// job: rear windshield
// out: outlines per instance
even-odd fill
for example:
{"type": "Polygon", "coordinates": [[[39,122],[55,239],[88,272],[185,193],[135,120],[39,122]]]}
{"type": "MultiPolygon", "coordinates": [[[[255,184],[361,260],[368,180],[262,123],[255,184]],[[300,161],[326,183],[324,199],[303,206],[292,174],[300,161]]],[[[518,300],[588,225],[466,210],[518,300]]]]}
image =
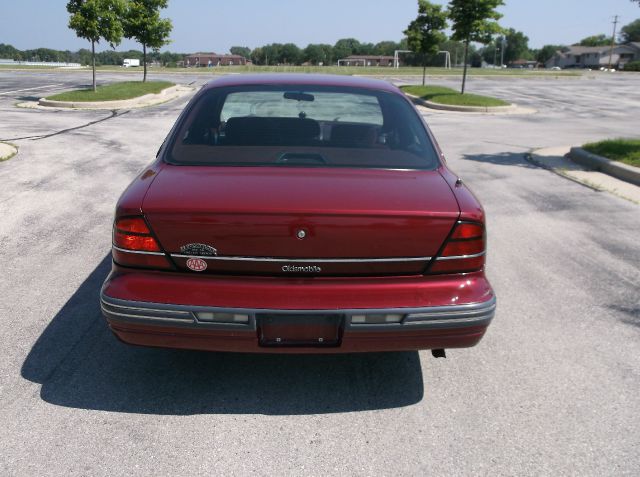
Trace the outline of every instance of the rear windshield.
{"type": "Polygon", "coordinates": [[[292,86],[252,86],[213,88],[200,95],[185,114],[171,143],[168,161],[175,164],[185,164],[237,166],[290,166],[434,169],[438,164],[434,148],[417,113],[405,99],[393,93],[354,88],[342,88],[296,85],[292,86]]]}

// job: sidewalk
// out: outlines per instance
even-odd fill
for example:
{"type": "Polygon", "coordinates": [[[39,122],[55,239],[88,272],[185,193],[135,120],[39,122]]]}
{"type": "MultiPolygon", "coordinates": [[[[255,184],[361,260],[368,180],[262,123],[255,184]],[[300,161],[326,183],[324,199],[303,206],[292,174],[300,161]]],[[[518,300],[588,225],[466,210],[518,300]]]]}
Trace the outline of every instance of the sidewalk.
{"type": "Polygon", "coordinates": [[[640,205],[640,187],[634,185],[597,171],[590,170],[568,159],[565,155],[569,153],[570,147],[560,147],[540,149],[532,152],[530,156],[530,160],[540,166],[553,171],[569,179],[583,184],[595,190],[608,192],[640,205]]]}

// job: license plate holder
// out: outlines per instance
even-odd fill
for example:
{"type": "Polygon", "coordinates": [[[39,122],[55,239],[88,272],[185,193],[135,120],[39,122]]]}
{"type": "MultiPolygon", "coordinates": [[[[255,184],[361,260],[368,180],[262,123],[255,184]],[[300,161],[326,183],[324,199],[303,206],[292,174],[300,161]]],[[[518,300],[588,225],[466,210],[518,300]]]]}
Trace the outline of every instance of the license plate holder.
{"type": "Polygon", "coordinates": [[[258,334],[260,346],[277,347],[297,346],[318,347],[324,347],[339,346],[341,341],[344,316],[339,314],[261,314],[257,315],[258,334]]]}

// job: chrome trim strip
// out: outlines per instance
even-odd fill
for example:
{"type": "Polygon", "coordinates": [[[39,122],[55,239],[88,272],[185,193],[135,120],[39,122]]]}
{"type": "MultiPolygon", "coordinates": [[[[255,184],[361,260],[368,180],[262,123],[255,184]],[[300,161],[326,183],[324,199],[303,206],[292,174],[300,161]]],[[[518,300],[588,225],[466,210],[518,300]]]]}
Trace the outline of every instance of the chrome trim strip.
{"type": "Polygon", "coordinates": [[[183,326],[206,329],[234,329],[255,330],[258,315],[265,314],[338,314],[346,316],[345,328],[352,330],[381,331],[440,328],[454,328],[468,326],[488,325],[494,316],[496,307],[496,298],[492,297],[487,301],[479,303],[415,308],[361,309],[341,309],[289,310],[195,306],[132,301],[112,298],[101,293],[101,310],[106,317],[135,323],[148,322],[159,324],[166,322],[183,326]],[[249,316],[249,323],[219,323],[198,321],[196,313],[204,311],[211,312],[245,314],[249,316]],[[364,314],[404,314],[403,322],[397,323],[365,324],[351,324],[351,316],[364,314]],[[184,318],[177,318],[176,313],[181,313],[184,318]],[[117,312],[108,308],[118,308],[117,312]],[[144,313],[154,313],[149,315],[144,313]]]}
{"type": "Polygon", "coordinates": [[[134,307],[105,302],[101,297],[101,305],[106,307],[121,308],[127,310],[143,311],[147,312],[168,313],[178,315],[192,315],[189,311],[176,310],[164,309],[165,310],[160,309],[156,309],[144,307],[134,307]]]}
{"type": "Polygon", "coordinates": [[[161,252],[138,251],[123,249],[118,247],[112,244],[112,248],[120,252],[144,255],[165,256],[165,253],[161,252]]]}
{"type": "Polygon", "coordinates": [[[147,315],[140,315],[121,313],[114,312],[106,309],[102,306],[102,310],[105,315],[122,317],[129,318],[139,319],[158,320],[162,320],[163,322],[184,323],[192,323],[195,321],[191,316],[186,319],[147,315]]]}
{"type": "Polygon", "coordinates": [[[436,258],[437,261],[444,260],[464,259],[475,258],[482,256],[486,254],[486,250],[482,252],[477,254],[467,255],[457,256],[437,257],[436,258]]]}
{"type": "Polygon", "coordinates": [[[197,258],[206,260],[225,261],[239,261],[262,262],[295,263],[373,263],[396,262],[405,262],[430,261],[433,257],[408,257],[386,258],[352,258],[347,259],[339,258],[308,258],[292,259],[284,258],[262,257],[232,256],[197,256],[178,254],[169,254],[173,258],[197,258]]]}

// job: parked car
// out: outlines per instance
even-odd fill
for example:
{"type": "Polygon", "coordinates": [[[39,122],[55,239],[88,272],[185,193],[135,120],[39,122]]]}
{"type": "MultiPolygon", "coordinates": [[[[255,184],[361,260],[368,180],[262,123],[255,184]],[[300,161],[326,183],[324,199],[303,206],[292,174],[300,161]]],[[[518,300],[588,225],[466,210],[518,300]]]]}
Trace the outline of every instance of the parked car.
{"type": "Polygon", "coordinates": [[[445,348],[472,347],[480,341],[493,317],[497,299],[485,275],[486,232],[484,210],[465,184],[450,170],[429,128],[408,98],[394,86],[378,80],[328,75],[232,75],[210,82],[190,101],[164,142],[154,162],[133,181],[118,201],[113,229],[113,268],[101,291],[101,308],[112,331],[124,342],[139,345],[224,351],[296,353],[322,353],[434,349],[439,357],[445,348]]]}

